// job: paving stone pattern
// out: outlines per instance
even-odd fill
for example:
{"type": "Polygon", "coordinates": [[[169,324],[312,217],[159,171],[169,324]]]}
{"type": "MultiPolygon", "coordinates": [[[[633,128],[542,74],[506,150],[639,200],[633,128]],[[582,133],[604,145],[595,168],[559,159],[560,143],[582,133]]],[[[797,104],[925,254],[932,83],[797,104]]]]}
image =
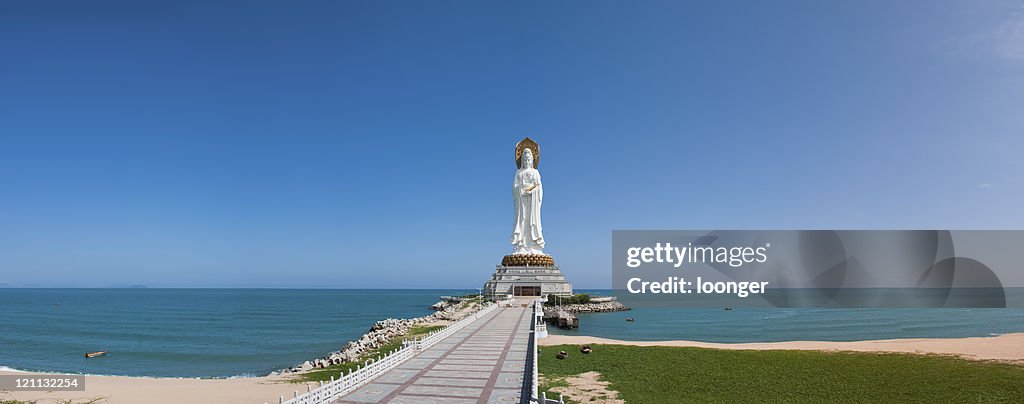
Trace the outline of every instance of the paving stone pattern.
{"type": "Polygon", "coordinates": [[[514,307],[497,309],[408,360],[398,367],[378,377],[371,382],[338,399],[334,403],[414,403],[419,404],[440,403],[453,404],[518,403],[527,401],[530,395],[524,382],[524,377],[528,378],[525,360],[529,346],[529,337],[532,312],[529,308],[514,307]]]}

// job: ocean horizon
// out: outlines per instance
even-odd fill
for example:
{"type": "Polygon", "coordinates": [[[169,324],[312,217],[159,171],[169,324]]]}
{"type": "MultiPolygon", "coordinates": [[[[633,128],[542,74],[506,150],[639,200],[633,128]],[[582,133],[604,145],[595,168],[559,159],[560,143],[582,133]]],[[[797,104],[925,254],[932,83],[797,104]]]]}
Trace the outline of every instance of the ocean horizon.
{"type": "MultiPolygon", "coordinates": [[[[444,295],[476,294],[476,289],[268,289],[178,288],[5,288],[0,289],[0,317],[4,331],[0,335],[0,369],[104,375],[197,378],[257,377],[325,355],[362,336],[378,319],[419,317],[433,313],[428,307],[444,295]],[[85,359],[84,352],[107,350],[107,356],[85,359]]],[[[551,334],[586,335],[625,340],[690,340],[708,342],[763,342],[797,340],[849,341],[873,339],[982,337],[1024,331],[1024,309],[900,308],[737,308],[727,311],[718,308],[638,307],[626,312],[581,314],[579,330],[562,330],[550,326],[551,334]]],[[[1009,288],[1007,298],[1024,298],[1024,288],[1009,288]]],[[[577,292],[599,295],[613,294],[613,290],[591,289],[577,292]]]]}

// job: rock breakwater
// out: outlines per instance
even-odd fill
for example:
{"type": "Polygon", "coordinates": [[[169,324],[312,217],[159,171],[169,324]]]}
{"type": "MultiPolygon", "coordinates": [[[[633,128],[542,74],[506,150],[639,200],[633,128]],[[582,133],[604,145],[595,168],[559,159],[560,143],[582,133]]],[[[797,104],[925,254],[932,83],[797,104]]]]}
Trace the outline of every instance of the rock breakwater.
{"type": "MultiPolygon", "coordinates": [[[[610,301],[606,302],[597,302],[570,304],[558,306],[560,309],[570,313],[588,313],[611,312],[631,310],[628,307],[616,301],[610,301]]],[[[547,312],[550,307],[546,307],[544,312],[547,312]]]]}
{"type": "Polygon", "coordinates": [[[273,374],[301,372],[359,360],[389,343],[408,334],[414,325],[445,325],[463,318],[479,310],[483,307],[479,302],[471,301],[459,303],[449,303],[432,306],[437,311],[431,315],[408,319],[401,319],[389,318],[375,322],[366,333],[356,340],[348,342],[344,347],[323,357],[306,361],[298,365],[275,372],[273,374]]]}

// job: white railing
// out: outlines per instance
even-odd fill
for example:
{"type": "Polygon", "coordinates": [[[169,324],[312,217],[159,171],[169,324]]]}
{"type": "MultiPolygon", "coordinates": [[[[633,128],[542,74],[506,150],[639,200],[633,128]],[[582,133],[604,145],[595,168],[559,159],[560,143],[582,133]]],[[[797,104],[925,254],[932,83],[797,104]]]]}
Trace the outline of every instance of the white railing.
{"type": "Polygon", "coordinates": [[[382,357],[378,356],[377,359],[364,367],[357,367],[346,375],[341,373],[336,381],[332,375],[330,383],[320,382],[320,387],[313,389],[307,385],[307,392],[299,395],[297,391],[292,399],[285,401],[284,397],[280,397],[279,403],[302,404],[317,404],[331,401],[340,395],[348,392],[364,384],[373,378],[397,366],[414,355],[416,351],[415,345],[411,341],[403,343],[402,347],[382,357]]]}
{"type": "Polygon", "coordinates": [[[279,398],[279,404],[319,404],[329,402],[367,383],[378,376],[396,367],[413,356],[419,351],[426,349],[463,328],[481,317],[497,309],[498,305],[491,304],[454,323],[420,338],[403,342],[402,347],[391,352],[362,367],[358,367],[347,374],[341,373],[336,381],[333,375],[328,383],[320,382],[320,386],[314,389],[307,385],[307,392],[303,394],[295,393],[292,399],[286,401],[283,396],[279,398]]]}
{"type": "Polygon", "coordinates": [[[534,331],[538,338],[546,338],[548,335],[546,327],[546,323],[543,317],[544,316],[543,305],[547,300],[546,296],[534,304],[533,313],[535,327],[534,331]]]}
{"type": "Polygon", "coordinates": [[[537,339],[546,336],[546,325],[543,320],[543,305],[547,298],[535,300],[533,307],[532,324],[533,333],[532,331],[529,340],[530,347],[528,348],[527,363],[527,368],[531,372],[530,379],[531,385],[529,390],[531,395],[530,402],[540,404],[565,404],[560,394],[558,400],[548,399],[545,392],[539,394],[538,347],[537,339]],[[543,329],[543,334],[540,333],[543,329]]]}
{"type": "Polygon", "coordinates": [[[529,390],[531,397],[531,402],[537,402],[538,398],[539,386],[538,356],[537,339],[536,327],[537,323],[534,320],[534,332],[532,332],[529,338],[529,345],[526,364],[528,372],[530,370],[530,381],[531,385],[529,390]]]}

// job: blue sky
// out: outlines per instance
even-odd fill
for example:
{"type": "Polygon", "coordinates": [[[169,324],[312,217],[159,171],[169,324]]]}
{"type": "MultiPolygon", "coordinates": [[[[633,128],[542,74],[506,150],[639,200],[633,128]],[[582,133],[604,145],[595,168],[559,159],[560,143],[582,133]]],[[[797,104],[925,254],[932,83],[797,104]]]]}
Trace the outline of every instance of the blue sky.
{"type": "Polygon", "coordinates": [[[908,1],[698,2],[471,2],[4,2],[0,16],[0,283],[18,286],[97,286],[139,284],[167,287],[479,287],[511,246],[513,147],[526,134],[541,143],[546,248],[578,288],[609,286],[612,229],[1024,229],[1021,153],[1024,148],[1024,13],[1021,2],[908,1]]]}

